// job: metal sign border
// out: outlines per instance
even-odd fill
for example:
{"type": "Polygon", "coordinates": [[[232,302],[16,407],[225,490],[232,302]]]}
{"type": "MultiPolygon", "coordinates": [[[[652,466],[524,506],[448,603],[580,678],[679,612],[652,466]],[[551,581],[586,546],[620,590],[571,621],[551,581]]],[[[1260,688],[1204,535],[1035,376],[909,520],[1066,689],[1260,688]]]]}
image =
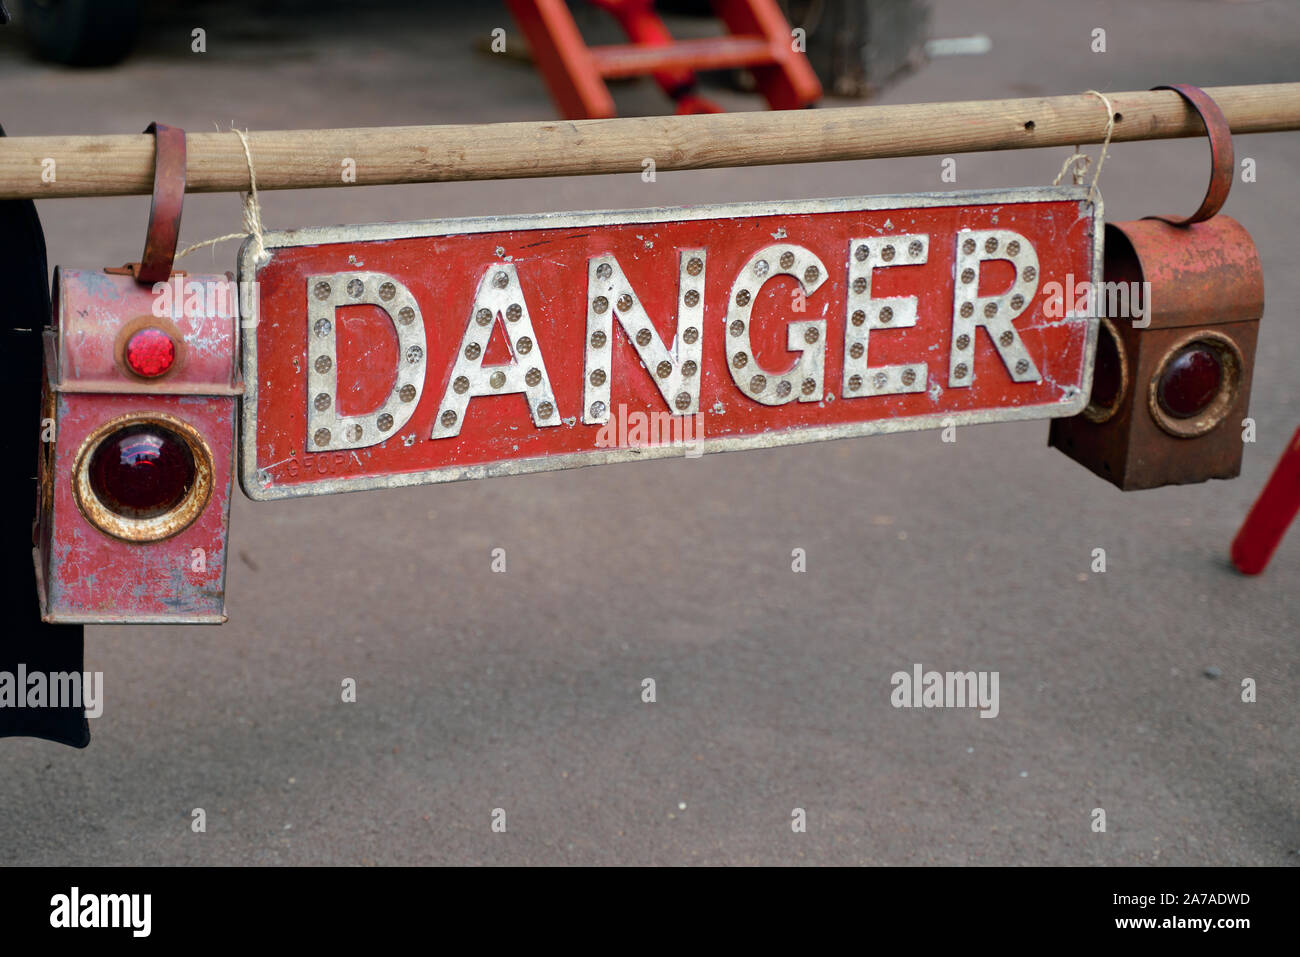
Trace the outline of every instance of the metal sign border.
{"type": "MultiPolygon", "coordinates": [[[[1103,205],[1099,191],[1090,202],[1087,187],[1072,185],[1005,190],[956,191],[883,196],[735,203],[609,211],[560,212],[348,226],[314,227],[263,233],[264,249],[518,230],[822,213],[1070,201],[1091,206],[1093,232],[1092,283],[1102,281],[1103,205]]],[[[258,267],[270,258],[258,259],[252,236],[240,247],[239,281],[244,394],[241,400],[238,475],[243,492],[253,501],[268,501],[362,490],[414,486],[684,455],[682,445],[606,449],[496,462],[467,467],[450,466],[404,474],[335,478],[289,486],[273,486],[260,481],[256,461],[258,379],[256,327],[259,319],[257,297],[250,294],[258,267]]],[[[942,428],[947,420],[955,425],[1056,418],[1079,414],[1089,403],[1099,323],[1094,296],[1094,309],[1087,319],[1082,391],[1072,401],[851,423],[753,435],[705,438],[692,445],[705,454],[811,443],[835,439],[942,428]]]]}

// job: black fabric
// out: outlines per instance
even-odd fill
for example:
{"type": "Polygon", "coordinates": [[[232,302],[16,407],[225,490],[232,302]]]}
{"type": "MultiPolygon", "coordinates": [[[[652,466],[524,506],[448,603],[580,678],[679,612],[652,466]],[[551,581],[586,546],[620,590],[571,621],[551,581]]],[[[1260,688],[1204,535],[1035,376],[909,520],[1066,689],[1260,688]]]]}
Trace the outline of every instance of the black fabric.
{"type": "MultiPolygon", "coordinates": [[[[49,321],[51,307],[44,236],[33,201],[26,200],[0,200],[0,261],[6,265],[7,282],[0,310],[0,406],[5,412],[6,427],[0,430],[3,453],[0,468],[0,558],[5,595],[0,632],[0,671],[17,677],[20,664],[28,674],[83,671],[84,627],[44,624],[40,618],[32,550],[32,531],[37,499],[37,463],[40,438],[42,331],[49,321]]],[[[89,745],[89,727],[82,705],[71,707],[0,707],[0,737],[23,736],[42,738],[80,748],[89,745]]]]}

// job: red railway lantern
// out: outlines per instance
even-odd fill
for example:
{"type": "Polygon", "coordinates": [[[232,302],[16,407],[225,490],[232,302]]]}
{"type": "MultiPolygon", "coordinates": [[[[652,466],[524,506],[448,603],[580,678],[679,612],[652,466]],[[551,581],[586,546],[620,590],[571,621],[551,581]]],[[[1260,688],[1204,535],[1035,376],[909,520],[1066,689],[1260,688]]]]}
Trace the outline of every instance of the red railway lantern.
{"type": "Polygon", "coordinates": [[[50,622],[117,623],[139,622],[216,623],[224,620],[224,586],[233,467],[235,399],[242,389],[237,356],[237,303],[235,283],[226,276],[188,276],[176,272],[168,282],[142,286],[130,275],[59,267],[56,271],[53,325],[46,334],[45,388],[36,557],[43,619],[50,622]]]}
{"type": "Polygon", "coordinates": [[[1196,87],[1176,86],[1176,90],[1200,113],[1209,134],[1213,163],[1210,187],[1197,213],[1181,221],[1158,217],[1106,225],[1103,286],[1092,291],[1101,323],[1090,402],[1081,415],[1052,422],[1049,443],[1126,491],[1238,476],[1243,454],[1243,420],[1247,413],[1258,324],[1263,312],[1263,279],[1258,253],[1248,232],[1235,219],[1217,214],[1227,196],[1234,170],[1232,142],[1225,119],[1211,99],[1196,87]]]}
{"type": "Polygon", "coordinates": [[[1222,216],[1181,228],[1156,219],[1107,225],[1103,290],[1113,307],[1123,298],[1141,303],[1140,310],[1104,308],[1090,403],[1081,415],[1052,422],[1049,443],[1126,491],[1238,476],[1243,456],[1242,422],[1247,413],[1258,324],[1263,312],[1262,270],[1254,244],[1245,229],[1232,218],[1222,216]]]}

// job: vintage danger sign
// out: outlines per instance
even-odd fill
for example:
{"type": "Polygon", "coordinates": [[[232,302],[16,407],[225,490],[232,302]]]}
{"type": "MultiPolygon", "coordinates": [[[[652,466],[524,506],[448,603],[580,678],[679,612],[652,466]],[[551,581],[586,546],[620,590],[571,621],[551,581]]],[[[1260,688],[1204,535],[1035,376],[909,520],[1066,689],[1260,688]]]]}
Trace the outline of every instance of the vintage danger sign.
{"type": "Polygon", "coordinates": [[[1059,290],[1100,280],[1101,211],[1079,186],[1004,192],[785,202],[308,229],[268,234],[260,260],[249,242],[242,252],[245,381],[241,477],[247,494],[262,499],[437,482],[650,457],[750,448],[966,423],[1073,415],[1085,406],[1090,385],[1097,319],[1074,311],[1059,290]]]}

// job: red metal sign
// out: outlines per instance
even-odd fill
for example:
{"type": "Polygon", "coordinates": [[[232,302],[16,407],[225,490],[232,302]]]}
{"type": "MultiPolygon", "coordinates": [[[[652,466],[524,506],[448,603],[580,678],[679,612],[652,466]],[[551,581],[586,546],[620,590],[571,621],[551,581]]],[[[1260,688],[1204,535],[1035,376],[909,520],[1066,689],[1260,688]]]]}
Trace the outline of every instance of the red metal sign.
{"type": "Polygon", "coordinates": [[[261,499],[436,482],[659,456],[730,450],[968,423],[1078,414],[1088,399],[1097,324],[1089,299],[1075,294],[1100,278],[1101,212],[1079,187],[1016,191],[774,203],[329,228],[266,234],[263,255],[247,243],[241,257],[245,390],[241,477],[248,495],[261,499]]]}

